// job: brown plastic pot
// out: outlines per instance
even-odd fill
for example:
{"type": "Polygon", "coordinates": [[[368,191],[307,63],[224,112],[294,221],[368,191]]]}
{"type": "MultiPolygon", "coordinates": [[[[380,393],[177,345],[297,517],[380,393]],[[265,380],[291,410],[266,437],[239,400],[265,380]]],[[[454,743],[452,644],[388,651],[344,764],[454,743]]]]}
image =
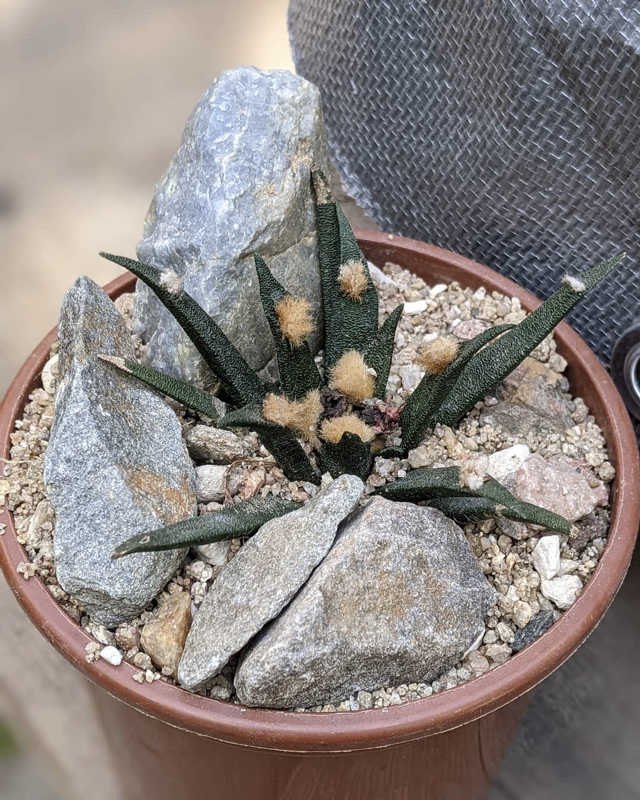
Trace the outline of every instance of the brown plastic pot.
{"type": "MultiPolygon", "coordinates": [[[[134,668],[124,663],[116,669],[103,661],[88,665],[85,658],[86,633],[62,611],[38,579],[25,581],[15,570],[26,554],[17,542],[11,516],[5,513],[6,533],[0,540],[0,562],[8,581],[27,614],[49,641],[92,682],[94,694],[123,779],[122,800],[202,798],[224,800],[471,800],[482,796],[526,709],[527,693],[569,658],[598,624],[621,584],[630,562],[640,518],[640,475],[636,440],[625,407],[605,369],[577,334],[563,322],[555,332],[560,353],[568,360],[571,389],[585,400],[604,431],[617,476],[613,485],[611,527],[607,547],[595,572],[575,604],[542,638],[500,667],[449,691],[399,706],[350,713],[306,714],[250,709],[197,696],[161,682],[140,685],[133,680],[134,668]]],[[[470,260],[419,242],[377,233],[362,232],[357,235],[367,257],[379,265],[391,260],[432,283],[457,281],[466,286],[488,288],[520,299],[525,309],[533,310],[540,302],[511,281],[470,260]]],[[[9,457],[9,435],[39,377],[55,334],[54,330],[32,353],[9,389],[0,412],[0,456],[9,457]]],[[[133,288],[133,278],[125,275],[106,287],[112,298],[133,288]]]]}

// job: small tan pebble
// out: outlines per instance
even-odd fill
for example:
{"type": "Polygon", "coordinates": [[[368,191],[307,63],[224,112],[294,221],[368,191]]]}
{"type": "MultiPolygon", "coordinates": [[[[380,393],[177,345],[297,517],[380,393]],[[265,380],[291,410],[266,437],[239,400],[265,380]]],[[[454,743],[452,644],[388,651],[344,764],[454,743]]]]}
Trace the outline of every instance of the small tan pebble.
{"type": "Polygon", "coordinates": [[[504,622],[499,622],[496,628],[496,632],[502,641],[506,643],[511,643],[514,638],[514,632],[509,625],[504,622]]]}
{"type": "Polygon", "coordinates": [[[115,640],[117,645],[122,649],[126,651],[139,647],[140,637],[140,630],[139,626],[132,624],[124,624],[117,628],[115,632],[115,640]]]}
{"type": "Polygon", "coordinates": [[[28,581],[32,577],[36,575],[37,571],[37,565],[33,563],[29,562],[21,562],[17,565],[16,570],[19,574],[23,575],[24,579],[28,581]]]}
{"type": "Polygon", "coordinates": [[[88,663],[93,663],[99,660],[102,647],[99,643],[92,641],[85,646],[85,650],[86,654],[85,659],[88,663]]]}
{"type": "Polygon", "coordinates": [[[505,663],[511,655],[511,648],[506,644],[493,644],[486,647],[486,657],[490,659],[495,664],[499,665],[505,663]]]}
{"type": "Polygon", "coordinates": [[[144,674],[144,678],[147,683],[151,683],[159,677],[158,673],[154,673],[151,669],[147,669],[144,674]]]}
{"type": "Polygon", "coordinates": [[[174,595],[161,606],[156,615],[145,624],[141,634],[140,644],[143,649],[159,667],[167,667],[176,673],[185,642],[191,623],[191,598],[186,592],[174,595]]]}
{"type": "Polygon", "coordinates": [[[489,670],[489,663],[488,659],[476,650],[475,650],[467,655],[466,661],[470,669],[477,674],[481,674],[489,670]]]}
{"type": "Polygon", "coordinates": [[[133,680],[140,684],[144,683],[145,679],[145,673],[141,671],[139,672],[135,672],[132,677],[133,677],[133,680]]]}
{"type": "Polygon", "coordinates": [[[530,622],[533,616],[533,612],[531,606],[527,603],[523,601],[518,601],[514,604],[513,611],[513,617],[518,627],[523,628],[530,622]]]}
{"type": "Polygon", "coordinates": [[[151,669],[152,665],[152,661],[149,655],[143,652],[139,652],[134,655],[133,661],[134,665],[138,667],[143,670],[151,669]]]}
{"type": "Polygon", "coordinates": [[[599,476],[603,481],[608,482],[612,481],[614,478],[616,473],[615,469],[611,463],[607,461],[601,464],[597,471],[599,476]]]}
{"type": "Polygon", "coordinates": [[[107,646],[100,651],[100,657],[109,663],[114,666],[119,666],[123,659],[122,653],[116,648],[112,646],[107,646]]]}

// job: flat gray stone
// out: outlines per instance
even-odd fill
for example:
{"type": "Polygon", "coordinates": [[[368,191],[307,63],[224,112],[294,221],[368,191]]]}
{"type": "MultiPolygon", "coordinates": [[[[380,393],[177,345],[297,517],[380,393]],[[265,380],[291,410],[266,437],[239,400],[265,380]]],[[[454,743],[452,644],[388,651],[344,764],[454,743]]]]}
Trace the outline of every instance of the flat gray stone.
{"type": "MultiPolygon", "coordinates": [[[[312,304],[315,318],[321,322],[321,296],[315,230],[315,216],[310,190],[310,165],[314,163],[328,171],[329,161],[319,93],[316,87],[286,70],[261,71],[249,66],[223,72],[199,100],[184,130],[181,145],[155,191],[137,251],[139,260],[183,275],[185,290],[206,309],[256,370],[265,366],[274,354],[272,339],[259,300],[253,253],[260,253],[281,283],[293,294],[306,297],[312,304]]],[[[149,343],[145,356],[150,365],[184,378],[206,380],[210,375],[181,329],[146,286],[138,284],[135,312],[136,328],[149,343]]]]}
{"type": "Polygon", "coordinates": [[[223,669],[233,655],[237,653],[271,620],[277,616],[306,582],[314,569],[332,546],[340,523],[355,506],[363,492],[363,482],[355,476],[343,475],[333,481],[300,509],[268,522],[244,545],[227,565],[211,587],[194,619],[178,671],[179,682],[187,689],[201,689],[223,669]]]}
{"type": "Polygon", "coordinates": [[[456,665],[484,629],[484,620],[496,594],[481,571],[461,528],[435,509],[375,498],[346,523],[328,556],[284,613],[247,649],[234,678],[239,700],[246,705],[278,708],[305,707],[340,701],[357,691],[370,691],[385,686],[432,680],[456,665]]]}
{"type": "Polygon", "coordinates": [[[74,596],[96,622],[112,627],[135,617],[163,587],[183,559],[185,550],[133,555],[116,561],[109,558],[116,545],[129,537],[195,515],[194,470],[182,440],[179,420],[160,396],[96,358],[99,353],[134,359],[131,337],[118,311],[103,290],[85,276],[78,279],[63,301],[59,325],[60,358],[54,422],[45,461],[45,482],[56,516],[54,555],[58,580],[63,589],[74,596]]]}

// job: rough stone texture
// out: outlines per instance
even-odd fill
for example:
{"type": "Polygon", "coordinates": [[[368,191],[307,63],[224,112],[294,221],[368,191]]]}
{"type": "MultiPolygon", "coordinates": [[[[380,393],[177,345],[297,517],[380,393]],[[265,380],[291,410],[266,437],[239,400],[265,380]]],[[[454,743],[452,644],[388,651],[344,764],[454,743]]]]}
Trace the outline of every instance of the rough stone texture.
{"type": "Polygon", "coordinates": [[[556,576],[560,568],[560,537],[556,535],[549,535],[541,537],[532,554],[533,566],[543,580],[550,580],[556,576]]]}
{"type": "Polygon", "coordinates": [[[548,630],[554,622],[554,611],[545,611],[538,614],[524,627],[516,631],[512,646],[513,652],[519,652],[533,642],[548,630]]]}
{"type": "Polygon", "coordinates": [[[221,541],[195,547],[195,549],[199,556],[212,566],[219,567],[226,565],[231,544],[231,541],[221,541]]]}
{"type": "Polygon", "coordinates": [[[234,433],[205,425],[197,425],[188,431],[186,438],[187,447],[192,457],[197,460],[217,463],[228,464],[237,459],[249,457],[253,452],[251,446],[240,438],[234,433]]]}
{"type": "Polygon", "coordinates": [[[195,468],[196,494],[198,501],[202,503],[220,502],[224,501],[225,493],[224,489],[227,470],[226,466],[215,465],[203,465],[195,468]]]}
{"type": "MultiPolygon", "coordinates": [[[[311,199],[309,169],[313,162],[327,171],[329,164],[319,91],[310,83],[286,71],[260,71],[250,66],[223,72],[200,99],[186,125],[179,150],[157,186],[137,251],[139,259],[161,268],[172,269],[184,278],[185,289],[209,312],[254,368],[263,368],[274,354],[273,342],[259,302],[253,255],[256,251],[263,256],[278,279],[290,292],[310,299],[316,321],[321,322],[321,301],[313,203],[311,199]]],[[[137,329],[149,343],[146,354],[148,364],[187,379],[206,378],[202,362],[175,321],[146,287],[138,285],[135,315],[137,329]]]]}
{"type": "Polygon", "coordinates": [[[546,437],[564,432],[564,424],[533,407],[526,405],[506,401],[484,408],[480,415],[480,425],[487,425],[499,429],[508,434],[515,436],[520,436],[525,432],[530,432],[539,437],[546,437]]]}
{"type": "Polygon", "coordinates": [[[496,596],[482,572],[461,529],[437,510],[375,498],[347,522],[328,556],[287,610],[264,633],[245,654],[236,673],[235,684],[239,699],[246,705],[283,708],[321,704],[340,700],[355,692],[404,683],[430,681],[456,664],[484,629],[484,619],[496,596]]]}
{"type": "Polygon", "coordinates": [[[605,505],[607,501],[607,490],[599,481],[595,488],[591,488],[588,476],[591,472],[575,461],[564,456],[554,456],[548,460],[537,454],[534,454],[525,462],[517,473],[514,492],[518,499],[539,505],[564,517],[573,523],[594,511],[596,507],[605,505]]]}
{"type": "Polygon", "coordinates": [[[186,638],[192,621],[191,612],[191,598],[189,592],[181,592],[172,596],[164,602],[154,617],[147,621],[142,630],[140,642],[143,649],[158,667],[168,669],[175,675],[183,651],[186,638]]]}
{"type": "Polygon", "coordinates": [[[114,561],[110,556],[115,546],[130,536],[187,518],[196,512],[193,468],[181,436],[180,424],[170,407],[155,393],[96,358],[100,353],[128,358],[134,358],[132,339],[110,298],[88,278],[79,278],[66,296],[61,310],[59,330],[60,354],[59,364],[60,382],[56,396],[55,419],[45,460],[45,477],[48,493],[57,517],[54,540],[54,549],[57,578],[63,589],[76,598],[94,620],[111,627],[136,616],[167,582],[184,556],[185,550],[138,554],[114,561]]]}
{"type": "Polygon", "coordinates": [[[305,583],[314,569],[330,549],[341,521],[356,505],[364,488],[361,480],[355,476],[343,475],[327,485],[322,491],[300,509],[268,522],[244,545],[227,565],[212,586],[194,620],[180,665],[178,675],[180,683],[188,689],[199,689],[220,672],[234,654],[239,652],[269,621],[276,617],[305,583]]]}
{"type": "Polygon", "coordinates": [[[498,387],[497,395],[499,399],[533,408],[555,424],[559,429],[564,430],[574,425],[568,400],[563,397],[560,391],[559,386],[561,379],[560,375],[549,368],[535,358],[527,357],[498,387]]]}
{"type": "Polygon", "coordinates": [[[579,577],[575,575],[571,574],[554,578],[550,580],[541,580],[541,591],[545,598],[549,600],[558,608],[562,610],[568,609],[577,598],[582,589],[582,583],[579,577]]]}

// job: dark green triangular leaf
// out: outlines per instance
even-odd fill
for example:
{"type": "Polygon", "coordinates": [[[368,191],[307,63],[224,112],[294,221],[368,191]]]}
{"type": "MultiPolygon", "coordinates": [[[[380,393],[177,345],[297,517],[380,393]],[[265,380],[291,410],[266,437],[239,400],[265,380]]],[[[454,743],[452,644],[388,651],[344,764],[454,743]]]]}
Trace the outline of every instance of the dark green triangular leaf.
{"type": "Polygon", "coordinates": [[[262,415],[262,405],[251,404],[229,413],[220,420],[218,427],[225,429],[247,429],[255,431],[264,447],[273,455],[289,480],[294,481],[307,481],[318,485],[320,480],[309,459],[294,433],[289,429],[267,420],[262,415]]]}
{"type": "Polygon", "coordinates": [[[119,558],[133,553],[177,549],[207,544],[214,542],[250,536],[271,519],[281,516],[297,509],[302,504],[275,498],[254,497],[215,512],[188,519],[166,527],[132,537],[124,542],[115,549],[112,558],[119,558]]]}
{"type": "Polygon", "coordinates": [[[371,452],[370,444],[364,442],[355,433],[345,432],[338,443],[325,442],[319,456],[320,467],[323,473],[328,472],[335,478],[343,474],[353,474],[365,481],[371,472],[374,457],[371,452]]]}
{"type": "Polygon", "coordinates": [[[437,413],[437,421],[446,425],[453,425],[490,391],[513,371],[544,339],[582,298],[614,269],[624,256],[622,253],[573,278],[568,279],[552,296],[501,339],[487,347],[478,357],[472,360],[460,376],[453,389],[437,413]]]}
{"type": "Polygon", "coordinates": [[[111,356],[99,356],[103,360],[112,364],[125,373],[130,375],[151,388],[175,400],[188,408],[202,413],[217,422],[224,408],[225,404],[206,391],[198,387],[139,363],[111,356]]]}
{"type": "Polygon", "coordinates": [[[338,204],[331,196],[326,177],[319,171],[313,171],[312,175],[316,204],[316,213],[319,255],[325,319],[325,370],[329,371],[346,351],[353,350],[363,352],[372,342],[376,336],[378,323],[378,300],[377,293],[369,272],[366,260],[359,247],[348,222],[338,204]],[[361,263],[367,280],[367,287],[359,299],[354,301],[341,291],[338,279],[341,266],[351,260],[361,263]]]}
{"type": "Polygon", "coordinates": [[[389,315],[379,330],[374,339],[364,353],[363,357],[366,364],[376,371],[376,380],[374,396],[380,399],[385,399],[387,383],[393,355],[396,330],[405,304],[401,304],[389,315]]]}
{"type": "Polygon", "coordinates": [[[322,388],[322,380],[307,342],[301,343],[298,347],[294,346],[283,336],[275,309],[277,302],[289,294],[276,279],[268,268],[265,262],[259,255],[255,255],[256,268],[259,281],[261,302],[274,340],[282,390],[287,397],[295,400],[302,399],[310,390],[322,388]]]}
{"type": "Polygon", "coordinates": [[[105,258],[129,270],[151,288],[183,329],[200,353],[206,363],[213,371],[234,404],[240,405],[261,399],[265,395],[265,390],[259,378],[215,322],[193,298],[185,292],[172,292],[161,281],[162,272],[156,268],[128,258],[104,253],[99,254],[105,258]]]}
{"type": "Polygon", "coordinates": [[[487,329],[469,341],[462,343],[457,358],[440,374],[426,374],[408,399],[400,415],[400,424],[402,431],[402,442],[406,452],[417,447],[427,429],[432,426],[438,414],[438,410],[456,383],[461,373],[474,356],[491,340],[513,328],[513,325],[501,325],[487,329]]]}
{"type": "MultiPolygon", "coordinates": [[[[567,535],[571,534],[571,524],[561,516],[540,507],[520,501],[495,479],[487,477],[477,490],[461,484],[459,467],[446,467],[444,468],[427,468],[412,470],[405,477],[378,489],[375,493],[392,500],[417,502],[426,501],[432,503],[436,500],[454,498],[479,498],[489,502],[475,504],[475,513],[487,512],[493,504],[495,512],[494,516],[500,516],[513,520],[542,526],[567,535]]],[[[444,507],[456,508],[455,504],[442,503],[444,507]]],[[[467,503],[466,512],[471,513],[471,506],[467,503]]]]}

